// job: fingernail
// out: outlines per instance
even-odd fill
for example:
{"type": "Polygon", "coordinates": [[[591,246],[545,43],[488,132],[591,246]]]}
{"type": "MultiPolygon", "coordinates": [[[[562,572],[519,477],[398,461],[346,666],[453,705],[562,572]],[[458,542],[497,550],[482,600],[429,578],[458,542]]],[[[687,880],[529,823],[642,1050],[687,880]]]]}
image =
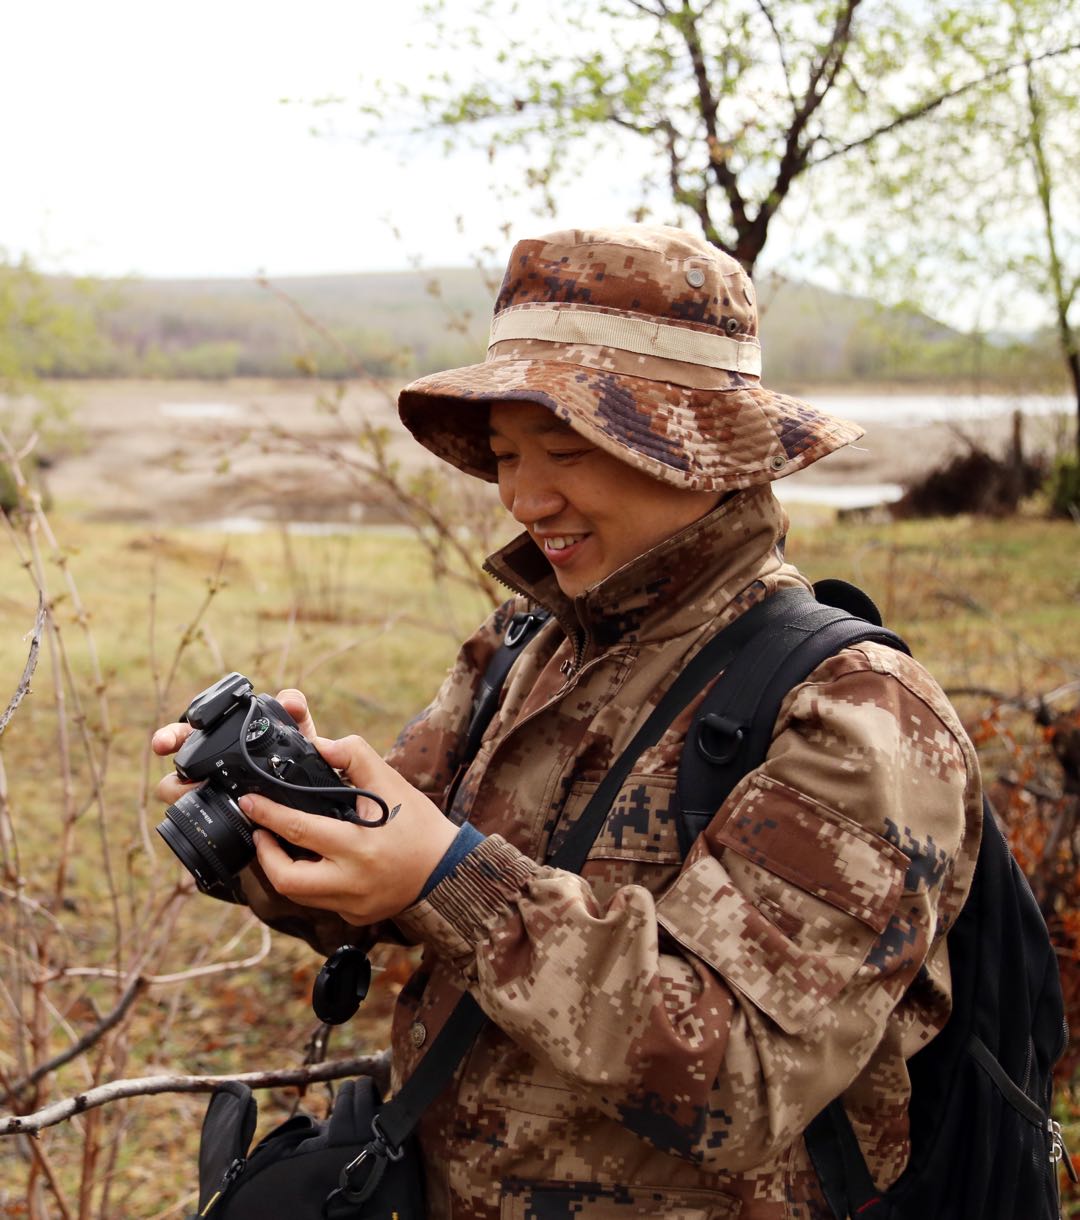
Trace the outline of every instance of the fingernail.
{"type": "Polygon", "coordinates": [[[254,802],[251,796],[245,795],[240,798],[238,802],[240,809],[246,814],[250,814],[253,808],[254,802]]]}

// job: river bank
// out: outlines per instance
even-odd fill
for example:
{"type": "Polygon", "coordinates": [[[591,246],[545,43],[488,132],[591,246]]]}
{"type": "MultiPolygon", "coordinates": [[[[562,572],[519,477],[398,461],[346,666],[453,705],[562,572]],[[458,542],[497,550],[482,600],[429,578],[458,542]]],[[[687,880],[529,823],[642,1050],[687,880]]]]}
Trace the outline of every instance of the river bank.
{"type": "MultiPolygon", "coordinates": [[[[72,417],[72,435],[48,448],[47,488],[54,502],[86,519],[172,524],[218,522],[225,520],[365,523],[387,519],[378,497],[350,474],[349,461],[359,456],[354,437],[363,421],[387,428],[389,453],[408,470],[418,470],[430,460],[401,428],[394,407],[395,386],[354,382],[340,387],[340,408],[331,412],[323,395],[338,391],[302,381],[234,380],[224,382],[127,380],[59,383],[72,417]]],[[[1002,453],[1011,441],[1013,411],[1023,410],[1025,449],[1051,451],[1068,425],[1071,405],[1067,397],[921,394],[875,386],[867,390],[805,390],[804,397],[828,411],[854,420],[866,428],[864,439],[776,485],[785,502],[851,507],[894,499],[904,485],[971,443],[1002,453]]]]}

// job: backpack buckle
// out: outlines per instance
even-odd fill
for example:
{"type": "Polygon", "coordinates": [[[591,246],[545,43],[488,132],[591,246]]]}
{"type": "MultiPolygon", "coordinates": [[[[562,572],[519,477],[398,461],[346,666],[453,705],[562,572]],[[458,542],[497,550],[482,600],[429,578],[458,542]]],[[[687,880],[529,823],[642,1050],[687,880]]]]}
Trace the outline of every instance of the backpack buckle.
{"type": "Polygon", "coordinates": [[[703,717],[697,725],[696,746],[699,753],[712,765],[727,765],[733,760],[743,744],[745,736],[745,726],[717,713],[709,713],[703,717]]]}
{"type": "Polygon", "coordinates": [[[1051,1163],[1056,1165],[1064,1161],[1067,1174],[1074,1184],[1080,1182],[1080,1178],[1065,1144],[1062,1129],[1060,1123],[1050,1117],[1047,1122],[1047,1127],[1051,1141],[1051,1147],[1049,1157],[1051,1163]]]}
{"type": "Polygon", "coordinates": [[[514,614],[504,634],[504,644],[512,648],[517,647],[528,634],[534,622],[542,622],[544,618],[533,611],[522,611],[514,614]]]}

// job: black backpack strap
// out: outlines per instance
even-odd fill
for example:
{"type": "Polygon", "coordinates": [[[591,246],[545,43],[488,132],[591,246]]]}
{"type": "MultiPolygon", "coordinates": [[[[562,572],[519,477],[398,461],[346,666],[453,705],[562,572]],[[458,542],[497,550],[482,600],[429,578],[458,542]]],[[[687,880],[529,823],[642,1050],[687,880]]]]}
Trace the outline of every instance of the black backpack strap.
{"type": "MultiPolygon", "coordinates": [[[[825,637],[817,635],[820,613],[849,620],[853,617],[819,605],[810,593],[800,588],[779,591],[757,604],[709,640],[679,674],[598,787],[591,800],[547,862],[552,867],[579,872],[621,786],[642,752],[657,742],[682,709],[718,673],[728,674],[747,656],[759,657],[763,650],[758,641],[770,641],[764,649],[774,659],[769,670],[783,670],[774,640],[800,644],[811,635],[824,642],[825,637]],[[793,637],[789,631],[793,617],[802,625],[793,637]]],[[[374,1123],[374,1138],[368,1148],[370,1168],[394,1158],[426,1110],[452,1078],[488,1018],[468,992],[460,1000],[412,1075],[390,1101],[382,1106],[374,1123]]],[[[492,660],[481,687],[468,736],[478,742],[497,704],[499,690],[525,639],[508,638],[492,660]],[[486,718],[474,735],[481,711],[487,706],[486,718]]],[[[873,635],[862,634],[859,638],[898,638],[861,620],[856,620],[873,635]]],[[[530,636],[547,618],[532,617],[530,636]]],[[[519,635],[512,621],[507,637],[519,635]]],[[[786,690],[775,697],[778,707],[786,690]]],[[[765,700],[754,701],[765,709],[765,700]]]]}
{"type": "MultiPolygon", "coordinates": [[[[830,581],[815,585],[815,596],[802,588],[783,591],[770,598],[785,610],[756,635],[752,646],[741,651],[721,675],[701,703],[687,737],[678,771],[677,800],[681,815],[679,829],[684,855],[741,779],[765,760],[781,704],[791,689],[804,680],[827,658],[857,643],[874,640],[909,654],[908,646],[898,635],[882,627],[876,606],[863,592],[844,582],[830,581]]],[[[840,1220],[869,1210],[879,1196],[841,1100],[835,1100],[810,1123],[805,1135],[808,1151],[832,1213],[840,1220]]]]}
{"type": "Polygon", "coordinates": [[[753,647],[741,650],[704,698],[688,734],[678,769],[677,800],[680,811],[680,844],[685,852],[716,813],[737,783],[764,760],[771,742],[779,709],[788,692],[803,680],[827,658],[852,645],[864,641],[880,642],[907,653],[911,651],[900,637],[882,626],[835,607],[821,604],[809,591],[800,588],[778,591],[765,604],[776,603],[782,611],[755,638],[753,647]]]}
{"type": "Polygon", "coordinates": [[[433,1103],[464,1060],[476,1037],[489,1019],[470,994],[466,992],[457,1004],[415,1070],[393,1097],[381,1107],[375,1121],[381,1136],[394,1150],[399,1149],[417,1125],[424,1111],[433,1103]]]}
{"type": "Polygon", "coordinates": [[[463,776],[478,752],[481,740],[497,709],[502,688],[512,667],[527,645],[551,616],[549,611],[538,609],[515,613],[506,629],[502,643],[490,659],[475,696],[469,723],[461,749],[456,775],[447,792],[444,806],[447,813],[451,809],[463,776]]]}
{"type": "Polygon", "coordinates": [[[791,594],[803,590],[784,590],[758,603],[710,639],[679,674],[624,751],[610,768],[584,809],[548,861],[551,866],[575,872],[580,871],[625,779],[644,750],[656,744],[672,722],[698,692],[720,673],[736,663],[738,657],[757,651],[757,636],[767,636],[783,626],[791,614],[791,594]]]}
{"type": "MultiPolygon", "coordinates": [[[[757,633],[786,619],[789,613],[785,594],[777,594],[757,604],[707,642],[678,676],[606,776],[564,840],[548,859],[548,865],[578,873],[623,781],[642,752],[656,742],[693,696],[740,652],[757,633]]],[[[375,1122],[378,1129],[370,1147],[371,1169],[378,1160],[393,1157],[416,1126],[423,1113],[452,1078],[488,1018],[468,992],[460,1000],[412,1075],[380,1110],[375,1122]]],[[[501,684],[522,644],[504,643],[501,684]],[[513,655],[506,661],[505,648],[513,648],[513,655]]],[[[491,674],[498,652],[483,680],[487,686],[491,674]]],[[[499,687],[492,683],[496,700],[499,687]]]]}
{"type": "Polygon", "coordinates": [[[840,1099],[836,1099],[812,1120],[804,1134],[808,1153],[829,1207],[836,1220],[844,1220],[869,1213],[873,1204],[881,1197],[873,1181],[852,1126],[840,1099]]]}
{"type": "Polygon", "coordinates": [[[503,643],[490,659],[474,700],[472,715],[466,734],[461,756],[463,764],[467,766],[475,756],[482,737],[496,710],[501,690],[509,671],[525,647],[550,617],[550,613],[542,608],[517,613],[512,617],[504,635],[503,643]]]}

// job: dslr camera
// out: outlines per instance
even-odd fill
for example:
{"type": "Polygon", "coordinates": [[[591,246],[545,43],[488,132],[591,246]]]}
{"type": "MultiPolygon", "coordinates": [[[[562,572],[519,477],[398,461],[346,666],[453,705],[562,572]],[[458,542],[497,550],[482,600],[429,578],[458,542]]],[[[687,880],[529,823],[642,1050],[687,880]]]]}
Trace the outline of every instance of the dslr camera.
{"type": "MultiPolygon", "coordinates": [[[[174,758],[177,776],[187,782],[206,781],[168,807],[157,831],[195,879],[200,891],[232,902],[241,900],[236,876],[255,856],[251,824],[237,804],[239,797],[252,792],[304,811],[372,827],[383,825],[390,816],[385,802],[374,793],[342,786],[341,778],[302,734],[290,714],[270,695],[255,694],[250,680],[234,671],[197,695],[181,718],[195,728],[174,758]],[[363,796],[378,804],[382,817],[372,820],[360,819],[355,808],[356,796],[363,796]]],[[[303,853],[285,842],[284,847],[296,858],[303,853]]]]}

